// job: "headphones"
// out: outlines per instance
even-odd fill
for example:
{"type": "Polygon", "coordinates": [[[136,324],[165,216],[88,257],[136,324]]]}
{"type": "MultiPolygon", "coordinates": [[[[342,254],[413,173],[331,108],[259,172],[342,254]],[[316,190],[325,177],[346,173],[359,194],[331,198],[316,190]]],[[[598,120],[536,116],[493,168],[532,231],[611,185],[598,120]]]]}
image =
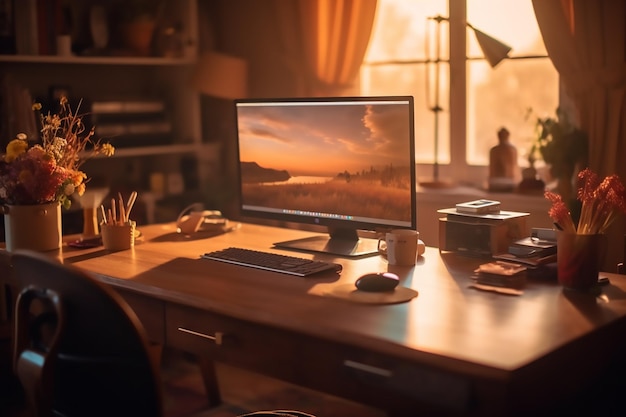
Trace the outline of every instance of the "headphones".
{"type": "Polygon", "coordinates": [[[219,210],[203,210],[203,203],[194,203],[182,210],[178,217],[176,222],[177,228],[177,232],[189,235],[197,232],[206,231],[216,231],[223,230],[228,224],[228,219],[225,218],[219,210]]]}

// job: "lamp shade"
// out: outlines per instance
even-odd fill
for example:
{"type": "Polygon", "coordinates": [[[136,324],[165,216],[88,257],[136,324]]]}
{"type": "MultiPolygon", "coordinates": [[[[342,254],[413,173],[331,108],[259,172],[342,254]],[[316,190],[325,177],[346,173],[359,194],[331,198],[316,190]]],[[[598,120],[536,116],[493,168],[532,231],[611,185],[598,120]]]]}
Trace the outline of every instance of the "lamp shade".
{"type": "Polygon", "coordinates": [[[243,98],[247,96],[247,80],[248,66],[246,61],[240,58],[216,52],[208,52],[200,55],[194,68],[191,80],[191,86],[196,90],[209,96],[228,99],[232,99],[243,98]]]}
{"type": "Polygon", "coordinates": [[[508,57],[508,54],[512,48],[496,39],[495,39],[481,31],[468,24],[468,25],[474,32],[478,43],[485,57],[492,68],[493,68],[504,59],[508,57]]]}

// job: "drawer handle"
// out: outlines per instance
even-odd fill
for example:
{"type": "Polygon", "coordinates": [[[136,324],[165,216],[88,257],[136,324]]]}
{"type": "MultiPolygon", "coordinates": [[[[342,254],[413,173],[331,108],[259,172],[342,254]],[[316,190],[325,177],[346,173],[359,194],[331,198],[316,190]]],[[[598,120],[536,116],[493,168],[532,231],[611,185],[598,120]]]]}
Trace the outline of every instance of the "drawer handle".
{"type": "Polygon", "coordinates": [[[182,332],[201,337],[207,339],[215,341],[216,346],[217,345],[222,345],[223,343],[223,339],[224,333],[222,332],[215,332],[214,336],[202,333],[188,329],[180,327],[178,327],[178,330],[182,332]]]}
{"type": "Polygon", "coordinates": [[[392,371],[385,369],[366,364],[350,360],[344,360],[344,365],[350,368],[361,371],[369,373],[388,378],[392,376],[392,371]]]}

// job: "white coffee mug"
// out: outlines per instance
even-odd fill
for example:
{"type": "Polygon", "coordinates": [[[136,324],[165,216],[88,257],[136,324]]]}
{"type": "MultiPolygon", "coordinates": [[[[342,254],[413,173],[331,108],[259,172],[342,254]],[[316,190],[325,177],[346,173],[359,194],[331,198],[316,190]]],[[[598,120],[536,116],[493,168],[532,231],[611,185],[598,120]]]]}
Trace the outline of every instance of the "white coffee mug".
{"type": "Polygon", "coordinates": [[[423,243],[419,239],[419,232],[415,230],[405,229],[393,229],[385,234],[385,238],[378,241],[378,249],[381,254],[387,257],[389,265],[411,266],[416,264],[417,256],[422,254],[425,248],[423,243]]]}

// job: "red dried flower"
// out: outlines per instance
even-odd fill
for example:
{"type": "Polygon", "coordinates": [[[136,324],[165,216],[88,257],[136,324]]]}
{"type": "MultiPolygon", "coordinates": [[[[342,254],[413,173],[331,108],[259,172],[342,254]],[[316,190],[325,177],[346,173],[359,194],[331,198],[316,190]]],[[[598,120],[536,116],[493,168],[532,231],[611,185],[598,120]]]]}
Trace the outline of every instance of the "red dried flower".
{"type": "Polygon", "coordinates": [[[595,191],[596,191],[600,184],[600,181],[598,175],[587,168],[579,173],[577,180],[577,185],[578,189],[577,196],[578,200],[582,202],[589,201],[593,200],[595,191]]]}
{"type": "Polygon", "coordinates": [[[600,183],[598,176],[588,168],[578,174],[578,185],[577,198],[582,204],[580,220],[577,227],[575,227],[569,211],[559,195],[551,192],[546,192],[545,197],[551,201],[552,206],[548,213],[558,226],[571,233],[590,234],[605,233],[607,229],[619,214],[626,214],[626,189],[617,175],[606,176],[600,183]]]}
{"type": "Polygon", "coordinates": [[[570,212],[567,206],[560,195],[550,191],[546,191],[544,195],[546,198],[552,202],[552,206],[549,211],[549,215],[560,228],[571,233],[575,233],[575,226],[572,220],[570,212]]]}

